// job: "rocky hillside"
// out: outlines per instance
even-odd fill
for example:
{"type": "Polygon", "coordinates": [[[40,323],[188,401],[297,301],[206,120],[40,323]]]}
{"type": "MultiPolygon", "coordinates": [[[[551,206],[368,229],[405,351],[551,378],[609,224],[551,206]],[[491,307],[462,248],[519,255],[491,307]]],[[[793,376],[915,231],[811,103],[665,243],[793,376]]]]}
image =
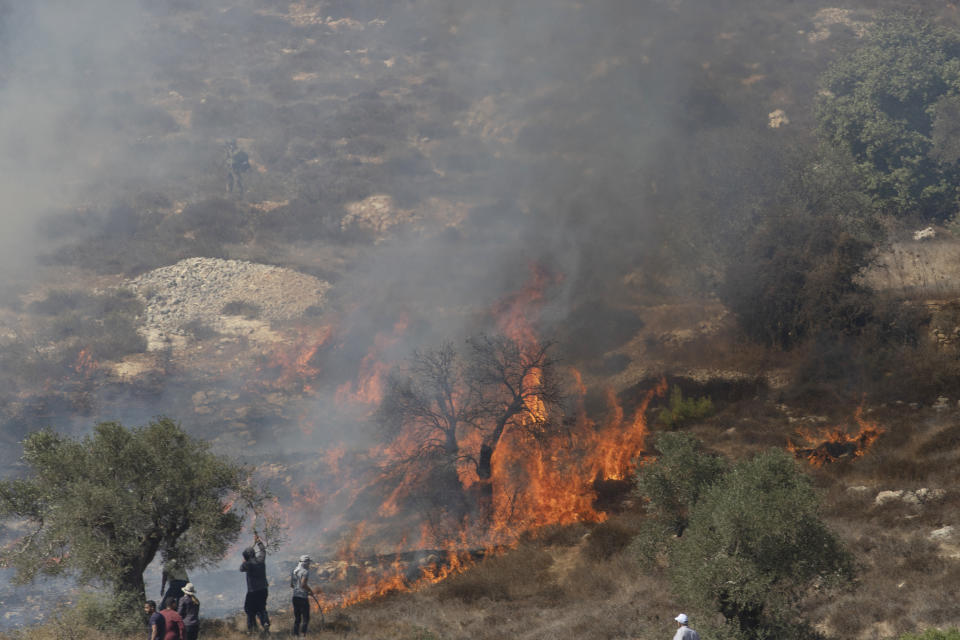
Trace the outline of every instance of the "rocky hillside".
{"type": "MultiPolygon", "coordinates": [[[[954,602],[960,579],[960,501],[951,472],[958,460],[960,314],[954,221],[855,220],[865,200],[851,176],[819,157],[816,116],[821,77],[832,61],[861,44],[883,9],[905,3],[659,2],[466,2],[350,0],[165,0],[133,7],[109,0],[83,10],[43,1],[28,9],[0,0],[4,101],[0,108],[10,219],[7,281],[0,289],[0,454],[8,477],[24,472],[18,442],[43,426],[80,437],[99,420],[138,424],[165,413],[223,452],[252,465],[276,495],[289,535],[271,560],[271,610],[287,625],[286,571],[303,551],[319,559],[316,579],[330,594],[325,633],[357,638],[666,638],[685,603],[669,590],[665,561],[644,567],[636,549],[648,513],[632,490],[633,456],[648,456],[659,432],[691,433],[713,452],[738,461],[769,448],[794,450],[823,496],[823,515],[854,554],[859,572],[854,587],[839,594],[803,593],[802,612],[825,637],[884,638],[923,628],[960,625],[954,602]],[[503,529],[450,517],[436,490],[452,477],[419,468],[381,408],[395,376],[417,376],[417,354],[441,353],[446,344],[467,354],[490,335],[506,335],[523,355],[548,345],[566,393],[549,421],[535,400],[508,431],[514,453],[500,468],[515,493],[497,492],[503,529]],[[737,299],[762,307],[795,286],[807,300],[827,301],[791,328],[752,333],[737,299]],[[612,452],[628,459],[616,473],[596,472],[579,481],[588,452],[612,452]],[[552,518],[524,511],[533,492],[558,509],[552,518]],[[786,258],[735,281],[745,259],[786,258]],[[754,297],[749,285],[771,274],[787,274],[754,297]],[[709,411],[683,413],[708,398],[709,411]],[[802,287],[789,277],[802,264],[802,287]]],[[[235,570],[239,547],[219,566],[192,574],[212,623],[203,636],[232,638],[244,589],[235,570]]],[[[0,589],[7,628],[51,615],[38,602],[81,602],[76,586],[64,581],[0,589]]],[[[463,453],[451,464],[467,498],[481,504],[486,429],[463,439],[463,453]]],[[[960,23],[955,7],[925,1],[915,5],[943,27],[960,23]]],[[[8,522],[0,533],[7,542],[22,533],[22,525],[8,522]]],[[[717,623],[716,613],[690,610],[696,623],[717,623]]],[[[159,566],[148,571],[148,594],[159,588],[159,566]]]]}

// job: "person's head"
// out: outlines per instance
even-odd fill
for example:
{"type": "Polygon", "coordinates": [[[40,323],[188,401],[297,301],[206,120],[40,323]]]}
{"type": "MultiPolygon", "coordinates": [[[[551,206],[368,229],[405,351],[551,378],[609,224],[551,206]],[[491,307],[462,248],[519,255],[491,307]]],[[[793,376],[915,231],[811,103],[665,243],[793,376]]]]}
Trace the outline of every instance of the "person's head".
{"type": "Polygon", "coordinates": [[[196,593],[195,588],[192,582],[188,582],[182,589],[182,592],[186,595],[195,597],[196,593]]]}
{"type": "Polygon", "coordinates": [[[678,626],[684,626],[688,625],[689,620],[687,615],[685,613],[681,613],[676,616],[675,620],[678,624],[678,626]]]}
{"type": "Polygon", "coordinates": [[[246,547],[242,552],[242,556],[244,560],[249,561],[255,557],[255,551],[253,547],[246,547]]]}
{"type": "Polygon", "coordinates": [[[311,560],[310,556],[305,554],[306,555],[301,555],[299,559],[300,564],[301,564],[305,566],[309,566],[311,562],[311,560]]]}
{"type": "Polygon", "coordinates": [[[175,609],[177,605],[177,599],[173,597],[170,597],[165,600],[164,604],[166,609],[175,609]]]}
{"type": "Polygon", "coordinates": [[[157,606],[155,600],[147,600],[144,605],[144,610],[148,615],[155,612],[157,606]]]}

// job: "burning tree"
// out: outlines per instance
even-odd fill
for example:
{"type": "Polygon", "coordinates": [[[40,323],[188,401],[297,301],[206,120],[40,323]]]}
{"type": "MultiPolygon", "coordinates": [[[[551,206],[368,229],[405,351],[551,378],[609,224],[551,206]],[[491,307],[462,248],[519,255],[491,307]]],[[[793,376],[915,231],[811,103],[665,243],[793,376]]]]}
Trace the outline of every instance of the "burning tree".
{"type": "Polygon", "coordinates": [[[551,410],[559,406],[562,396],[554,359],[549,354],[553,342],[523,344],[509,337],[483,335],[468,341],[471,356],[470,378],[477,391],[483,420],[477,427],[483,436],[476,464],[476,471],[479,483],[481,508],[489,511],[493,498],[493,458],[509,426],[523,431],[540,441],[554,430],[559,421],[551,418],[551,410]]]}
{"type": "Polygon", "coordinates": [[[403,450],[398,466],[409,479],[411,473],[417,476],[418,466],[433,472],[435,482],[429,484],[437,489],[442,508],[449,509],[459,516],[464,515],[467,509],[464,488],[456,468],[470,456],[463,449],[463,440],[469,430],[474,429],[482,413],[477,386],[468,383],[463,361],[451,343],[445,343],[439,349],[414,352],[404,376],[395,375],[390,379],[388,390],[380,406],[378,417],[386,432],[394,441],[400,443],[403,450]]]}
{"type": "Polygon", "coordinates": [[[393,377],[378,413],[383,429],[400,453],[397,466],[405,471],[405,478],[428,476],[444,507],[462,517],[469,509],[464,477],[474,478],[479,489],[478,505],[484,515],[489,516],[494,490],[494,456],[507,431],[513,427],[537,438],[545,437],[557,422],[550,419],[550,408],[559,404],[561,394],[553,361],[549,354],[551,343],[527,347],[508,337],[483,335],[468,340],[465,355],[448,343],[435,350],[416,353],[409,362],[405,375],[393,377]]]}
{"type": "Polygon", "coordinates": [[[251,469],[210,452],[208,443],[189,436],[178,424],[164,417],[144,427],[129,429],[116,422],[98,423],[92,434],[78,441],[49,430],[34,432],[25,439],[23,459],[33,472],[28,477],[0,482],[0,517],[28,524],[30,531],[0,551],[2,565],[15,567],[19,581],[27,581],[39,574],[72,573],[83,582],[98,582],[111,586],[116,596],[115,601],[126,606],[145,599],[143,573],[160,550],[186,567],[209,566],[221,559],[239,535],[247,512],[256,513],[269,497],[265,489],[251,484],[251,469]]]}

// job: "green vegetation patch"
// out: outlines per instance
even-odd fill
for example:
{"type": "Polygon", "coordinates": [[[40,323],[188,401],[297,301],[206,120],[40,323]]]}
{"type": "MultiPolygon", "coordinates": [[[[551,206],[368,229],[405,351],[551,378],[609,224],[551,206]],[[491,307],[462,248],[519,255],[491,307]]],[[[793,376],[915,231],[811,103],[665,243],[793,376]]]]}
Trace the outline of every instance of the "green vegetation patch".
{"type": "Polygon", "coordinates": [[[863,179],[865,189],[879,210],[901,216],[916,216],[936,220],[944,220],[956,213],[960,172],[960,146],[957,136],[960,107],[960,34],[912,15],[891,13],[881,17],[860,46],[833,64],[822,78],[823,90],[817,112],[821,135],[831,144],[846,151],[863,179]]]}
{"type": "Polygon", "coordinates": [[[684,398],[680,386],[674,386],[670,395],[668,406],[661,409],[657,417],[659,423],[670,429],[708,417],[714,413],[714,406],[711,397],[689,398],[684,398]]]}

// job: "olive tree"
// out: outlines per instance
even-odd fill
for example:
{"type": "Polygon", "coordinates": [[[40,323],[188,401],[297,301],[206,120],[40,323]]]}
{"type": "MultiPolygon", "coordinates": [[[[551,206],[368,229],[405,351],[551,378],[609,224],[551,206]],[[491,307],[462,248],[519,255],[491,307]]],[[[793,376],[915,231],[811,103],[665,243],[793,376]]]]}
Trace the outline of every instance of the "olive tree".
{"type": "Polygon", "coordinates": [[[798,469],[796,461],[783,450],[771,450],[736,465],[703,493],[692,508],[686,533],[671,550],[671,578],[678,595],[702,609],[721,613],[726,622],[726,630],[736,637],[757,639],[788,632],[792,635],[806,628],[797,613],[796,604],[813,589],[827,589],[850,581],[853,573],[852,557],[819,517],[819,500],[809,477],[798,469]]]}
{"type": "Polygon", "coordinates": [[[392,372],[376,417],[384,435],[391,440],[408,439],[411,444],[398,462],[397,472],[420,476],[425,487],[429,488],[432,500],[440,510],[450,510],[460,518],[468,509],[465,492],[456,467],[470,459],[470,453],[464,450],[463,439],[472,431],[481,415],[480,399],[476,387],[468,383],[463,358],[451,343],[445,343],[438,348],[415,352],[404,366],[392,372]]]}
{"type": "Polygon", "coordinates": [[[637,473],[635,492],[647,502],[647,512],[668,526],[678,536],[682,535],[688,524],[689,514],[700,495],[721,478],[727,467],[726,461],[722,458],[703,451],[698,440],[691,435],[680,432],[665,432],[656,437],[655,448],[658,455],[656,460],[640,467],[637,473]]]}
{"type": "Polygon", "coordinates": [[[110,586],[118,598],[143,601],[145,597],[143,573],[159,552],[186,567],[208,567],[222,558],[237,538],[248,513],[256,514],[270,497],[266,489],[251,482],[251,469],[211,451],[207,442],[191,437],[174,421],[161,417],[143,427],[129,428],[115,422],[99,423],[88,436],[76,440],[50,430],[35,431],[25,438],[23,460],[31,471],[25,477],[0,481],[0,515],[8,525],[14,520],[26,532],[0,552],[2,564],[15,568],[18,581],[29,581],[39,574],[72,574],[84,583],[96,582],[110,586]]]}
{"type": "Polygon", "coordinates": [[[551,353],[554,343],[549,341],[538,344],[526,345],[515,339],[501,335],[480,335],[469,340],[469,376],[480,397],[481,414],[485,419],[478,422],[478,429],[482,437],[482,443],[475,463],[479,480],[481,508],[488,510],[493,501],[493,458],[508,428],[522,430],[539,439],[559,427],[555,414],[562,405],[563,394],[555,360],[551,353]]]}
{"type": "Polygon", "coordinates": [[[494,456],[506,433],[515,428],[540,439],[560,426],[555,416],[563,399],[551,342],[528,345],[506,336],[483,334],[470,338],[460,351],[450,344],[413,354],[406,365],[393,373],[376,416],[382,434],[404,452],[399,458],[397,468],[425,479],[439,508],[461,515],[476,506],[482,515],[489,516],[494,494],[494,456]],[[469,465],[475,469],[478,481],[477,504],[471,506],[457,472],[458,465],[469,465]]]}

